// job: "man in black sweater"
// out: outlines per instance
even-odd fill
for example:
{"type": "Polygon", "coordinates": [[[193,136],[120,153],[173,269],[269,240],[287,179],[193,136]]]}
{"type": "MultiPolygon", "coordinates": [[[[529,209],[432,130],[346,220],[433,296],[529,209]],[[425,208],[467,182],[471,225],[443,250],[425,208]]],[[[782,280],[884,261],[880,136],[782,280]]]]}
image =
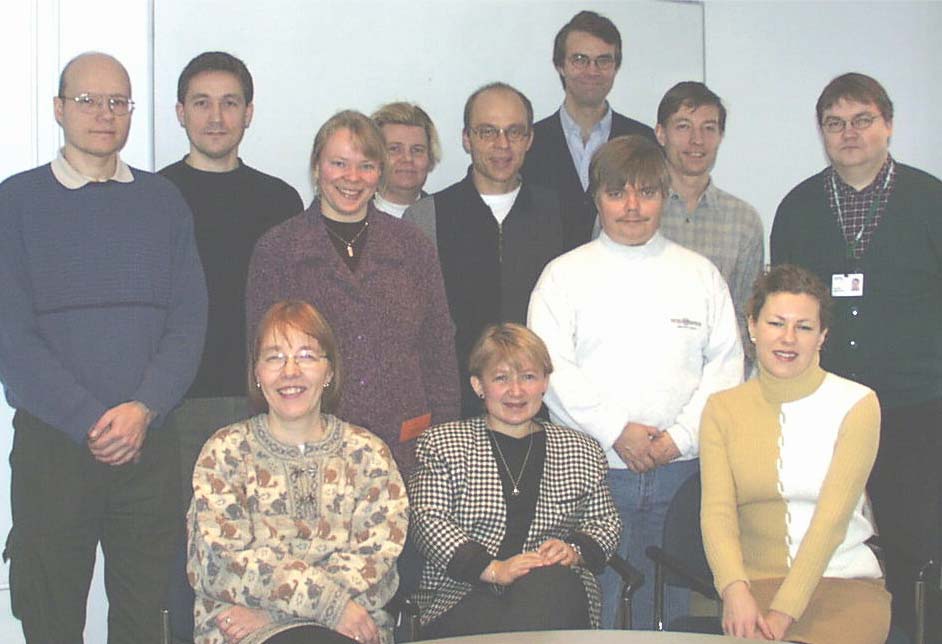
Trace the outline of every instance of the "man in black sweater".
{"type": "Polygon", "coordinates": [[[563,219],[566,247],[570,249],[589,241],[596,216],[595,205],[587,193],[589,164],[595,151],[611,138],[632,134],[640,134],[655,140],[654,132],[649,126],[615,112],[606,101],[622,61],[622,45],[620,33],[611,20],[592,11],[580,11],[557,34],[554,43],[553,62],[565,91],[565,99],[559,110],[535,124],[533,143],[523,168],[523,175],[529,181],[558,191],[563,219]]]}
{"type": "Polygon", "coordinates": [[[188,137],[191,149],[183,159],[159,171],[179,188],[193,212],[197,245],[205,273],[209,298],[208,331],[198,374],[184,401],[168,421],[180,436],[181,462],[185,503],[189,503],[193,465],[205,440],[218,429],[249,415],[246,392],[245,287],[250,256],[259,237],[271,227],[304,210],[298,191],[283,181],[244,165],[238,155],[238,147],[253,117],[253,80],[243,61],[223,52],[205,52],[192,59],[182,72],[178,84],[177,116],[188,137]]]}
{"type": "Polygon", "coordinates": [[[779,205],[770,237],[772,264],[793,263],[812,269],[831,289],[836,312],[822,356],[822,365],[829,370],[872,387],[878,394],[882,410],[880,448],[867,486],[886,555],[887,587],[893,594],[893,622],[911,633],[914,624],[913,589],[917,561],[942,556],[940,528],[942,496],[942,346],[939,334],[942,324],[942,183],[937,178],[893,159],[888,150],[893,128],[893,105],[884,88],[874,79],[859,73],[848,73],[831,80],[816,103],[818,124],[830,166],[795,187],[779,205]]]}
{"type": "Polygon", "coordinates": [[[473,345],[488,324],[506,322],[525,324],[530,294],[545,265],[564,251],[563,230],[557,196],[554,191],[521,180],[520,170],[533,139],[533,110],[529,99],[518,90],[498,81],[478,89],[466,101],[464,113],[463,147],[471,157],[472,164],[465,178],[443,190],[416,203],[405,212],[404,220],[417,224],[437,245],[451,315],[456,327],[456,349],[462,384],[462,417],[481,414],[482,404],[470,386],[467,360],[473,345]]]}

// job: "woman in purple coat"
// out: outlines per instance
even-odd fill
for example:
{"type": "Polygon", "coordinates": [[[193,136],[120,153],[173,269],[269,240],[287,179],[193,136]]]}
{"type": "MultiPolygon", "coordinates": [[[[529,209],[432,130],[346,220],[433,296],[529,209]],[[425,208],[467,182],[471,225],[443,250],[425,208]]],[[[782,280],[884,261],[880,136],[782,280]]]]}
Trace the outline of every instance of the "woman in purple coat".
{"type": "Polygon", "coordinates": [[[247,319],[250,338],[263,312],[276,300],[305,299],[322,312],[337,334],[346,380],[337,414],[348,421],[371,430],[389,445],[404,477],[414,466],[414,439],[428,426],[456,419],[459,414],[459,394],[454,333],[435,247],[417,227],[375,210],[372,201],[385,169],[385,148],[382,135],[370,119],[355,111],[341,111],[328,120],[315,136],[310,164],[317,195],[308,210],[269,231],[257,244],[250,263],[247,291],[247,319]]]}

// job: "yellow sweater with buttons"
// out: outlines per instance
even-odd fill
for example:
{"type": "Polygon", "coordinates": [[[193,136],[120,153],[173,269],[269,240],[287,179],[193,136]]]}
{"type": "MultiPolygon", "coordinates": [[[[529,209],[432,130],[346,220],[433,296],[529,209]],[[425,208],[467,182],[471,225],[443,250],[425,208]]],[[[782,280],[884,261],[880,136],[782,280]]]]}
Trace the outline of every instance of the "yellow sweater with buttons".
{"type": "Polygon", "coordinates": [[[863,513],[865,485],[878,451],[880,412],[876,394],[867,387],[831,374],[815,364],[794,379],[779,379],[761,369],[759,376],[740,386],[712,395],[703,411],[700,434],[702,493],[701,520],[705,549],[719,593],[736,580],[785,579],[770,607],[799,620],[821,577],[878,578],[883,574],[866,541],[873,533],[873,526],[863,513]]]}

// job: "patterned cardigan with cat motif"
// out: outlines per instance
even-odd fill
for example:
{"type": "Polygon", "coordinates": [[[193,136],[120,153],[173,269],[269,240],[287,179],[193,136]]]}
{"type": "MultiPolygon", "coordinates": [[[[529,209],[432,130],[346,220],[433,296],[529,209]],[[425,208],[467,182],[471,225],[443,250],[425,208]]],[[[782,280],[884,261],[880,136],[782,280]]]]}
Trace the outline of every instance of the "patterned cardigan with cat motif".
{"type": "Polygon", "coordinates": [[[386,445],[372,433],[324,414],[325,438],[299,446],[280,443],[269,432],[266,414],[220,429],[206,443],[197,462],[193,478],[194,494],[188,515],[188,577],[197,594],[194,608],[196,644],[223,644],[226,640],[214,621],[219,613],[235,604],[266,611],[272,622],[241,640],[241,644],[259,643],[276,633],[305,623],[335,628],[348,599],[366,608],[379,628],[383,644],[392,642],[392,619],[382,608],[396,592],[398,581],[395,563],[406,538],[408,501],[402,479],[386,445]]]}

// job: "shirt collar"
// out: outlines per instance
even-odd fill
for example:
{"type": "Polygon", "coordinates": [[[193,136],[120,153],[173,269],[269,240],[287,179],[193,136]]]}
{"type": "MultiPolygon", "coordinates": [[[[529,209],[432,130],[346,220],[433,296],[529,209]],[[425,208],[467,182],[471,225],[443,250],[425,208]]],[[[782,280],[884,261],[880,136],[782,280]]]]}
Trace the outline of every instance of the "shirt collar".
{"type": "Polygon", "coordinates": [[[887,158],[880,170],[871,183],[860,191],[857,190],[852,186],[845,182],[838,172],[834,169],[833,165],[829,167],[830,175],[836,182],[838,188],[842,194],[857,195],[863,195],[882,190],[888,182],[888,176],[890,169],[895,163],[891,155],[888,153],[887,158]]]}
{"type": "MultiPolygon", "coordinates": [[[[577,136],[580,141],[582,140],[581,128],[568,112],[563,104],[560,109],[560,119],[564,133],[568,136],[577,136]]],[[[590,135],[596,132],[600,132],[606,134],[605,139],[608,139],[607,133],[610,133],[613,119],[613,112],[606,101],[606,111],[601,120],[593,126],[590,135]]]]}
{"type": "MultiPolygon", "coordinates": [[[[707,207],[715,205],[717,198],[717,190],[712,181],[712,177],[711,177],[704,191],[701,195],[698,201],[698,208],[701,204],[707,207]]],[[[669,200],[683,202],[683,198],[672,188],[669,189],[669,200]]]]}
{"type": "Polygon", "coordinates": [[[109,178],[103,181],[91,178],[84,175],[71,165],[65,157],[63,152],[64,148],[59,150],[57,157],[51,163],[51,169],[56,180],[64,187],[71,190],[77,190],[90,183],[104,183],[108,181],[115,181],[121,183],[130,183],[134,181],[133,175],[128,165],[118,155],[114,174],[109,178]]]}

